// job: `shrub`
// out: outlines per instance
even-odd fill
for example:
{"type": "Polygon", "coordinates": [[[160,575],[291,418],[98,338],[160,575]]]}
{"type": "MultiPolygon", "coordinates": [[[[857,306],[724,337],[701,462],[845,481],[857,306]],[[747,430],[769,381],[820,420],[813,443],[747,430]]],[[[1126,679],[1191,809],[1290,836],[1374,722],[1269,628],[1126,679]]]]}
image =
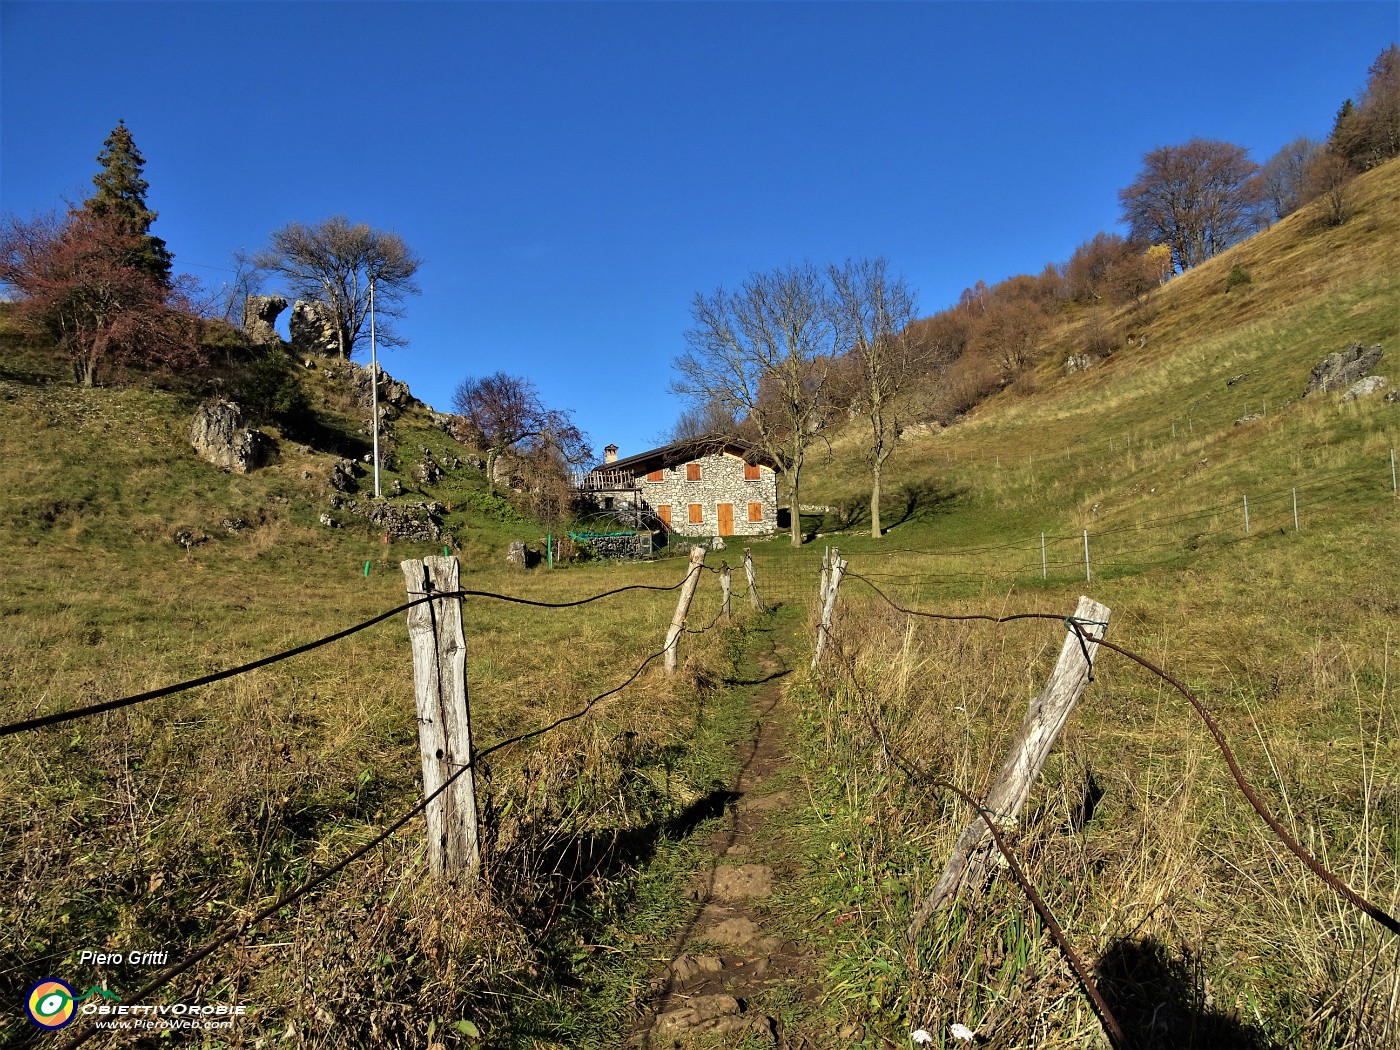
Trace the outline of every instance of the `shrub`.
{"type": "Polygon", "coordinates": [[[1251,283],[1252,279],[1248,272],[1238,264],[1232,268],[1227,277],[1226,286],[1226,291],[1228,292],[1239,286],[1251,283]]]}

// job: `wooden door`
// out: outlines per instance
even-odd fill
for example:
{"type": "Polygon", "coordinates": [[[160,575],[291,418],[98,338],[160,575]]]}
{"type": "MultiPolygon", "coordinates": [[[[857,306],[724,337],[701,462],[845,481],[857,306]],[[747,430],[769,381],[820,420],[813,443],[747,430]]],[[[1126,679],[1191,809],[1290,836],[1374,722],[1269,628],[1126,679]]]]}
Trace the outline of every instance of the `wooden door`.
{"type": "Polygon", "coordinates": [[[718,536],[734,536],[734,507],[732,503],[721,503],[717,505],[718,531],[718,536]]]}
{"type": "Polygon", "coordinates": [[[658,516],[668,531],[671,529],[671,509],[670,505],[660,505],[657,509],[658,516]]]}

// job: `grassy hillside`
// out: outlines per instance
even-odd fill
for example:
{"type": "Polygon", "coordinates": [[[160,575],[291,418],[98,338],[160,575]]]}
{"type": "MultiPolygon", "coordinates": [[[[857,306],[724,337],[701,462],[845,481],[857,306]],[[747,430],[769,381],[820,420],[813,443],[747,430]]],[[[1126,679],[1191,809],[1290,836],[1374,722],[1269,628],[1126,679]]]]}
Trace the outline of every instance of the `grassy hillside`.
{"type": "MultiPolygon", "coordinates": [[[[441,543],[385,542],[371,525],[331,508],[328,476],[339,454],[366,442],[345,386],[321,370],[296,372],[324,452],[272,429],[278,452],[270,466],[237,476],[200,461],[185,438],[198,397],[145,384],[83,390],[70,384],[51,354],[7,331],[0,381],[0,558],[0,723],[137,693],[269,655],[358,623],[407,601],[398,561],[452,550],[462,559],[464,586],[547,601],[582,597],[625,583],[676,584],[684,570],[670,566],[560,568],[550,575],[508,572],[503,558],[510,539],[542,540],[546,529],[486,490],[482,472],[465,465],[424,488],[410,474],[425,446],[441,464],[465,453],[419,408],[404,413],[390,431],[403,498],[449,504],[441,543]],[[343,524],[332,530],[318,521],[328,511],[343,524]]],[[[679,833],[730,774],[729,736],[743,731],[745,712],[714,692],[740,636],[723,630],[686,638],[684,674],[663,682],[656,670],[547,737],[499,753],[479,772],[491,863],[483,892],[443,894],[424,876],[421,822],[170,989],[164,1002],[242,1000],[256,1015],[233,1046],[294,1031],[299,1046],[420,1046],[430,1023],[443,1046],[504,1045],[611,1045],[631,986],[651,965],[646,948],[680,922],[684,902],[670,880],[687,878],[694,844],[679,833]],[[600,971],[591,958],[603,943],[634,960],[631,969],[600,971]]],[[[17,1004],[35,979],[53,973],[84,989],[99,979],[128,998],[152,971],[78,964],[81,951],[168,950],[172,961],[346,855],[415,803],[421,788],[411,666],[402,616],[324,649],[199,690],[0,741],[0,998],[17,1004]]],[[[641,592],[554,614],[480,598],[467,602],[468,671],[478,747],[552,721],[623,681],[660,648],[675,593],[641,592]]],[[[28,1034],[22,1014],[0,1013],[0,1043],[28,1034]]],[[[710,623],[717,599],[706,590],[695,622],[710,623]]]]}
{"type": "MultiPolygon", "coordinates": [[[[859,578],[844,584],[839,658],[805,690],[817,801],[812,851],[825,862],[810,888],[844,919],[825,938],[834,990],[846,1013],[891,1038],[922,1025],[948,1046],[947,1024],[961,1020],[994,1047],[1104,1045],[1060,952],[1009,879],[931,924],[912,953],[902,933],[969,815],[958,801],[910,781],[895,757],[979,794],[994,776],[1009,738],[1052,664],[1064,633],[1042,625],[941,624],[897,614],[869,586],[912,608],[943,612],[1070,612],[1082,592],[1112,608],[1110,638],[1178,674],[1215,710],[1257,790],[1299,840],[1392,914],[1400,903],[1400,710],[1393,679],[1400,597],[1400,507],[1391,491],[1390,450],[1400,445],[1400,406],[1377,397],[1343,405],[1335,394],[1301,398],[1312,365],[1355,340],[1387,347],[1378,373],[1400,380],[1400,170],[1395,161],[1357,181],[1355,219],[1332,229],[1308,208],[1170,284],[1117,319],[1135,338],[1100,367],[1066,376],[1061,361],[1076,348],[1076,317],[1068,316],[1036,373],[1035,392],[1004,392],[949,429],[914,439],[898,452],[886,521],[898,522],[880,542],[826,522],[859,578]],[[1085,582],[1083,532],[1091,544],[1093,581],[1085,582]],[[1251,281],[1226,290],[1235,266],[1251,281]]],[[[1033,876],[1139,1046],[1385,1047],[1400,1039],[1400,976],[1392,935],[1338,900],[1274,839],[1240,794],[1201,724],[1179,693],[1124,660],[1105,653],[1015,837],[1033,876]]],[[[859,506],[865,492],[854,426],[808,488],[814,500],[859,506]]]]}
{"type": "MultiPolygon", "coordinates": [[[[986,1047],[1106,1045],[1063,957],[1008,879],[936,920],[912,949],[902,933],[969,814],[904,773],[902,763],[981,792],[1064,638],[1060,626],[953,624],[907,618],[878,596],[924,611],[1069,613],[1082,592],[1112,608],[1110,638],[1176,672],[1212,706],[1262,797],[1306,846],[1383,908],[1400,907],[1400,717],[1391,672],[1400,599],[1388,450],[1400,444],[1400,405],[1299,396],[1314,362],[1354,340],[1388,347],[1380,372],[1400,382],[1400,163],[1359,178],[1353,220],[1333,229],[1307,209],[1179,279],[1115,318],[1132,340],[1096,369],[1064,374],[1086,316],[1067,312],[1033,375],[944,431],[911,438],[888,467],[887,536],[872,541],[855,522],[811,521],[829,536],[804,548],[754,543],[762,590],[787,612],[684,638],[685,673],[670,681],[653,672],[547,736],[495,754],[481,776],[489,863],[478,891],[444,890],[424,879],[421,835],[414,827],[179,979],[167,1001],[245,1001],[255,1019],[219,1045],[605,1047],[618,1045],[668,939],[688,914],[685,890],[753,715],[726,683],[755,636],[788,640],[815,589],[821,547],[837,542],[852,561],[828,660],[818,672],[786,678],[804,743],[792,827],[807,848],[773,905],[826,975],[810,1045],[902,1046],[919,1026],[949,1047],[952,1021],[973,1027],[986,1047]],[[1090,533],[1093,580],[1084,581],[1083,532],[1090,533]]],[[[0,329],[0,557],[0,706],[4,722],[149,689],[302,643],[403,603],[399,559],[440,552],[444,543],[385,543],[367,523],[325,528],[334,456],[365,441],[346,390],[320,370],[295,373],[317,426],[279,441],[272,465],[239,477],[199,461],[184,436],[198,399],[176,387],[73,388],[45,352],[0,329]]],[[[0,998],[14,1003],[44,973],[129,993],[147,974],[80,966],[81,950],[189,950],[366,842],[418,798],[419,772],[409,655],[398,617],[328,648],[199,690],[0,742],[0,959],[0,998]]],[[[1014,838],[1030,872],[1140,1047],[1393,1047],[1400,1032],[1400,973],[1391,936],[1335,899],[1262,829],[1185,701],[1155,677],[1105,653],[1014,838]]],[[[468,599],[468,674],[478,747],[551,722],[621,682],[659,648],[675,595],[645,590],[566,611],[468,599]]],[[[558,602],[633,583],[670,586],[682,576],[675,563],[509,572],[505,544],[545,530],[486,492],[480,472],[464,466],[422,492],[410,473],[423,446],[441,462],[463,451],[417,409],[395,423],[396,478],[413,498],[451,504],[446,533],[471,588],[558,602]]],[[[807,499],[859,508],[866,493],[854,425],[803,481],[807,499]]],[[[691,627],[710,623],[718,599],[708,575],[691,627]]],[[[22,1017],[0,1013],[0,1042],[28,1034],[22,1017]]]]}

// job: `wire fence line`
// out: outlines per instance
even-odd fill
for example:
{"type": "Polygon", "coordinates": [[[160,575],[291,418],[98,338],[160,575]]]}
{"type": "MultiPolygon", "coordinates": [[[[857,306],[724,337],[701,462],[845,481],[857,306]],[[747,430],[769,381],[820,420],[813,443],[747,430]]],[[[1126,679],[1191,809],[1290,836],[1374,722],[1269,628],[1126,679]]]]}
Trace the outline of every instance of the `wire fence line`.
{"type": "MultiPolygon", "coordinates": [[[[586,700],[579,708],[545,724],[475,750],[441,783],[361,846],[249,917],[233,923],[188,955],[161,971],[132,996],[138,1002],[160,990],[219,949],[235,941],[256,926],[294,903],[379,847],[423,813],[461,778],[475,771],[485,758],[509,747],[535,739],[587,716],[600,702],[628,688],[639,679],[647,667],[667,653],[666,647],[648,654],[624,680],[586,700]]],[[[230,678],[326,646],[417,607],[442,601],[481,598],[547,609],[575,608],[623,593],[637,591],[668,592],[679,590],[703,566],[698,566],[673,585],[628,585],[571,601],[548,602],[495,592],[465,589],[435,592],[429,583],[422,596],[341,631],[258,660],[162,688],[69,711],[34,718],[0,727],[0,737],[19,734],[176,694],[230,678]]],[[[81,1045],[103,1030],[93,1026],[71,1034],[59,1047],[63,1050],[81,1045]]],[[[693,635],[703,634],[719,625],[723,612],[704,628],[686,631],[693,635]]]]}
{"type": "Polygon", "coordinates": [[[1400,937],[1400,921],[1358,893],[1327,868],[1293,838],[1264,803],[1245,776],[1219,724],[1204,703],[1180,680],[1141,655],[1104,638],[1086,636],[1083,623],[1074,618],[1051,613],[1028,612],[1004,615],[936,613],[902,606],[862,574],[849,570],[846,575],[863,583],[895,611],[908,616],[944,621],[984,621],[1001,624],[1022,620],[1049,620],[1062,622],[1067,630],[1077,636],[1088,660],[1087,643],[1091,641],[1125,657],[1161,679],[1185,697],[1206,727],[1241,792],[1254,810],[1284,846],[1340,897],[1394,934],[1400,937]]]}
{"type": "MultiPolygon", "coordinates": [[[[1066,577],[1092,578],[1094,569],[1122,570],[1133,566],[1124,562],[1166,552],[1168,558],[1207,549],[1218,550],[1257,536],[1301,531],[1309,526],[1303,512],[1344,500],[1362,503],[1350,489],[1360,483],[1377,481],[1376,470],[1352,470],[1326,475],[1254,496],[1246,495],[1178,513],[1070,533],[1048,531],[1030,539],[944,550],[895,546],[868,553],[884,561],[865,570],[865,575],[914,585],[932,581],[973,581],[1018,578],[1050,580],[1053,572],[1059,583],[1066,577]],[[1149,543],[1130,543],[1134,538],[1151,539],[1161,537],[1149,543]],[[953,564],[935,568],[940,558],[953,564]]],[[[1387,466],[1384,488],[1394,490],[1387,466]]]]}

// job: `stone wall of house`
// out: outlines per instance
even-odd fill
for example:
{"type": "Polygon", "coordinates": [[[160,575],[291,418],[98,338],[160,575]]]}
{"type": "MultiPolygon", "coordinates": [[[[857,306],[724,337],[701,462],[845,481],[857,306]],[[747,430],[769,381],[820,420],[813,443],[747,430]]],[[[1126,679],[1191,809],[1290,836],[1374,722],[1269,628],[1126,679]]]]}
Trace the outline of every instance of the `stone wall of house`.
{"type": "Polygon", "coordinates": [[[692,536],[714,536],[719,534],[718,504],[731,503],[734,509],[734,536],[768,535],[777,530],[776,473],[766,465],[760,467],[760,479],[753,481],[744,480],[744,460],[726,453],[717,453],[696,460],[700,467],[700,478],[696,481],[688,481],[687,464],[664,468],[661,482],[647,481],[643,475],[637,481],[642,497],[653,510],[670,505],[672,532],[692,536]],[[748,507],[751,502],[762,505],[762,522],[748,521],[748,507]],[[696,525],[689,522],[690,504],[700,504],[702,521],[696,525]]]}

